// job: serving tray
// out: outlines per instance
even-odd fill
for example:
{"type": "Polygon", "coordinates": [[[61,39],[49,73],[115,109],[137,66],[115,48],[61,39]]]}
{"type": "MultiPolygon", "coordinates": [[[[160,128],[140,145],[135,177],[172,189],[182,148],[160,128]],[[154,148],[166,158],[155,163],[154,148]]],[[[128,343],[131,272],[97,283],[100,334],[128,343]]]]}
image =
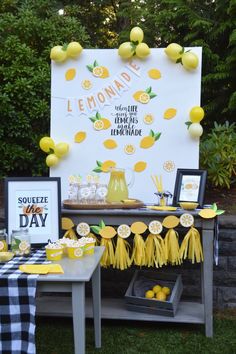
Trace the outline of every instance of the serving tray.
{"type": "Polygon", "coordinates": [[[119,202],[112,203],[94,204],[85,204],[79,203],[77,202],[79,201],[66,199],[62,201],[63,208],[68,209],[75,209],[73,210],[80,209],[88,210],[99,209],[134,209],[144,207],[144,203],[143,202],[139,200],[135,200],[131,202],[127,203],[119,202]]]}

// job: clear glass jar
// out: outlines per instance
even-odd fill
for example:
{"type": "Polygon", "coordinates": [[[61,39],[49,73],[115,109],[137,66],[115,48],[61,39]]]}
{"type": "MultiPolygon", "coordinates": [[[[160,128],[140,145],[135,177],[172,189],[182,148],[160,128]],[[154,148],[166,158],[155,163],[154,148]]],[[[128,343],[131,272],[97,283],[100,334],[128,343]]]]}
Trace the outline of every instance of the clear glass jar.
{"type": "Polygon", "coordinates": [[[6,232],[6,229],[0,229],[0,252],[4,252],[8,251],[8,236],[6,232]]]}
{"type": "Polygon", "coordinates": [[[12,252],[16,255],[25,256],[29,256],[30,254],[31,249],[30,236],[28,230],[29,229],[19,229],[17,230],[12,230],[11,239],[11,248],[12,252]]]}

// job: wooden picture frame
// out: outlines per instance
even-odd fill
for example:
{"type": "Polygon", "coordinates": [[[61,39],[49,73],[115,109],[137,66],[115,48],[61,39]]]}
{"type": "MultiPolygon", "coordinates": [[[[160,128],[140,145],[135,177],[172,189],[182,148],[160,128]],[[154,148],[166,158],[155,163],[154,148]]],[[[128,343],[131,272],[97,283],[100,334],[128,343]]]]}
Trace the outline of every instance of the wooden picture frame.
{"type": "Polygon", "coordinates": [[[205,190],[207,175],[207,171],[198,169],[177,169],[176,178],[173,197],[173,205],[176,206],[181,202],[193,202],[198,203],[199,207],[202,207],[204,202],[205,190]]]}
{"type": "Polygon", "coordinates": [[[9,242],[11,242],[11,238],[12,230],[24,228],[28,229],[32,244],[46,244],[50,238],[51,241],[55,241],[60,237],[61,219],[61,182],[59,177],[10,177],[5,179],[5,211],[6,227],[9,238],[9,242]]]}

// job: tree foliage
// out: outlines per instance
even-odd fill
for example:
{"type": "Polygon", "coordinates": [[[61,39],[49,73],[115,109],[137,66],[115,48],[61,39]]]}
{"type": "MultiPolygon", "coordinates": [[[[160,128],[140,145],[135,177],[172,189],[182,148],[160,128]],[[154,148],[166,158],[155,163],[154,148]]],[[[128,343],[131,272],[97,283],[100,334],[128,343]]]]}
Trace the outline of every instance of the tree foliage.
{"type": "Polygon", "coordinates": [[[50,107],[50,66],[49,53],[52,46],[75,40],[79,41],[84,47],[117,48],[121,42],[128,40],[130,29],[138,24],[145,32],[145,41],[151,47],[163,47],[172,42],[176,42],[184,46],[203,46],[202,87],[202,105],[206,112],[206,118],[203,122],[206,128],[210,129],[214,122],[234,121],[236,106],[235,78],[236,74],[236,0],[131,0],[66,0],[62,1],[52,0],[1,0],[0,5],[0,78],[1,82],[0,93],[1,116],[0,137],[0,153],[3,157],[0,169],[0,176],[18,174],[22,175],[31,174],[45,174],[44,156],[39,152],[38,143],[40,137],[49,134],[50,107]],[[59,16],[58,12],[60,8],[64,8],[64,15],[59,16]]]}

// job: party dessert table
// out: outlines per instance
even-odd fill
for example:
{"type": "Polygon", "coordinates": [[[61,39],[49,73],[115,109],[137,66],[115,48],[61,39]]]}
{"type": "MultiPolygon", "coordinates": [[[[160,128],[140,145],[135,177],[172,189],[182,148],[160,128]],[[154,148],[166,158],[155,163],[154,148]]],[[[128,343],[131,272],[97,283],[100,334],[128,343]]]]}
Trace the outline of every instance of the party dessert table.
{"type": "MultiPolygon", "coordinates": [[[[85,222],[91,225],[95,225],[99,224],[100,220],[104,221],[106,225],[111,225],[115,226],[123,224],[131,224],[136,221],[142,221],[147,224],[154,220],[162,221],[166,216],[171,215],[179,217],[185,212],[192,214],[194,218],[194,226],[201,232],[204,260],[199,266],[201,275],[201,287],[202,299],[201,303],[193,302],[184,302],[180,301],[179,307],[175,317],[168,317],[157,315],[128,311],[125,307],[124,299],[102,299],[102,318],[151,321],[162,322],[196,323],[205,325],[205,333],[207,337],[213,337],[213,317],[212,313],[213,309],[213,250],[214,232],[216,224],[216,219],[204,219],[199,216],[199,210],[188,211],[181,209],[174,211],[158,211],[141,208],[139,209],[123,209],[81,210],[74,210],[62,209],[62,216],[71,218],[76,225],[81,222],[85,222]]],[[[87,317],[92,316],[88,306],[87,317]]],[[[70,312],[70,308],[67,308],[66,312],[70,312]]]]}

